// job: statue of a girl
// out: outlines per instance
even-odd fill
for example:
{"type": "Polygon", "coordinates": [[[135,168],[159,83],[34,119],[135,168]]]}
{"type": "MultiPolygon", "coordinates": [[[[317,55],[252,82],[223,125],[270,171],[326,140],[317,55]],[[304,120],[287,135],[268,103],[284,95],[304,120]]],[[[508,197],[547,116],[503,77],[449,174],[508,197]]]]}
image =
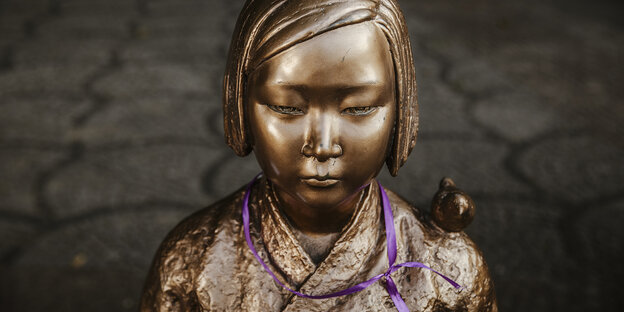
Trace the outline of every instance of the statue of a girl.
{"type": "MultiPolygon", "coordinates": [[[[497,311],[494,290],[484,261],[476,245],[462,232],[453,216],[440,209],[437,224],[393,192],[384,190],[374,179],[385,164],[395,176],[415,144],[418,121],[414,70],[409,40],[403,16],[395,0],[251,0],[246,3],[238,20],[230,50],[225,80],[224,112],[226,137],[229,145],[241,157],[253,151],[264,173],[247,187],[187,218],[172,231],[160,247],[149,275],[141,304],[141,311],[397,311],[497,311]],[[458,283],[465,289],[459,291],[454,288],[458,283]]],[[[444,181],[445,194],[453,190],[452,182],[444,181]]]]}

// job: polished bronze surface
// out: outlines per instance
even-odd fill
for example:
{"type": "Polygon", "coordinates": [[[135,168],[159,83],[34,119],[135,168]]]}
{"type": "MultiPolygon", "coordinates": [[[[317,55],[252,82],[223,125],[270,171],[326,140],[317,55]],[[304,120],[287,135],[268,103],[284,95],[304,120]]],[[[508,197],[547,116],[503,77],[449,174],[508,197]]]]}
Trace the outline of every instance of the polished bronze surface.
{"type": "MultiPolygon", "coordinates": [[[[296,297],[276,284],[254,257],[246,245],[241,222],[241,208],[243,194],[242,190],[187,218],[172,231],[159,250],[147,282],[142,301],[142,311],[397,311],[382,284],[375,284],[356,294],[331,299],[315,300],[296,297]]],[[[264,179],[253,187],[251,202],[251,232],[255,247],[263,259],[285,284],[308,294],[319,295],[344,289],[386,270],[388,263],[384,230],[377,184],[372,182],[358,197],[356,209],[326,258],[319,264],[314,263],[297,238],[289,221],[277,205],[278,201],[269,181],[264,179]]],[[[467,288],[460,293],[435,274],[425,270],[401,269],[393,274],[393,278],[411,311],[496,311],[494,292],[487,268],[477,247],[463,232],[447,232],[432,224],[419,211],[392,192],[387,191],[394,213],[397,234],[398,262],[417,260],[428,264],[467,288]]]]}
{"type": "Polygon", "coordinates": [[[444,178],[440,183],[440,187],[438,191],[434,196],[431,207],[431,215],[436,224],[448,231],[455,232],[461,231],[471,223],[475,214],[475,205],[472,199],[464,192],[458,189],[452,179],[448,178],[444,178]]]}
{"type": "MultiPolygon", "coordinates": [[[[342,290],[384,272],[388,265],[384,225],[381,213],[379,186],[374,179],[385,163],[395,176],[414,146],[418,122],[414,71],[405,22],[394,0],[372,1],[247,1],[238,20],[231,47],[225,81],[224,114],[227,143],[241,156],[253,151],[265,176],[252,189],[250,201],[252,239],[259,254],[285,284],[304,293],[318,295],[342,290]]],[[[277,285],[265,271],[246,245],[241,218],[242,190],[190,216],[171,232],[158,251],[148,278],[141,305],[141,311],[260,311],[392,311],[396,309],[382,284],[377,283],[358,293],[338,298],[316,300],[297,297],[277,285]]],[[[449,179],[443,181],[433,203],[433,219],[388,190],[397,235],[398,262],[420,261],[443,273],[466,288],[459,293],[432,272],[415,269],[401,269],[392,275],[403,298],[412,311],[497,311],[494,290],[486,265],[478,248],[461,230],[470,222],[474,213],[474,202],[449,179]]]]}

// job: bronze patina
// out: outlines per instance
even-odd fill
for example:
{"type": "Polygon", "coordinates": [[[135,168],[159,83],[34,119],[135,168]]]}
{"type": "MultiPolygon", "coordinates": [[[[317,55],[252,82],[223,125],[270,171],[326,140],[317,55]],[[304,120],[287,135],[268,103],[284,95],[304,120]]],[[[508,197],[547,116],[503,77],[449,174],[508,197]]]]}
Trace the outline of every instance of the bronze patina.
{"type": "MultiPolygon", "coordinates": [[[[253,151],[264,175],[252,188],[249,203],[252,241],[260,256],[285,285],[306,294],[321,295],[342,290],[384,272],[389,266],[379,187],[375,179],[385,162],[392,175],[396,175],[415,144],[418,120],[414,68],[406,25],[397,3],[393,0],[366,1],[362,0],[288,0],[284,1],[252,0],[246,3],[239,17],[231,45],[225,78],[224,117],[227,143],[241,157],[253,151]]],[[[296,296],[276,284],[255,258],[245,241],[241,213],[242,189],[215,204],[196,213],[181,222],[167,237],[158,251],[148,277],[141,303],[142,311],[396,311],[384,286],[377,283],[357,293],[329,299],[309,299],[296,296]]],[[[419,261],[448,276],[465,288],[460,293],[431,271],[403,268],[391,275],[410,311],[497,311],[494,289],[484,260],[477,246],[462,231],[474,217],[474,202],[449,179],[444,179],[433,201],[431,217],[417,209],[393,192],[388,191],[396,230],[398,262],[419,261]]]]}

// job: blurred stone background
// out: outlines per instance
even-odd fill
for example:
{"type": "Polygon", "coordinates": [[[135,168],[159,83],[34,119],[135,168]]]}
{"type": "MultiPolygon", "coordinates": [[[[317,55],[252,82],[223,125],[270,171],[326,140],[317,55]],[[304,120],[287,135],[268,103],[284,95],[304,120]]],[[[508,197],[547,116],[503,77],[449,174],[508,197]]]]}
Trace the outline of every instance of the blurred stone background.
{"type": "MultiPolygon", "coordinates": [[[[166,233],[185,216],[237,189],[259,171],[253,157],[238,158],[224,145],[221,108],[222,77],[230,36],[243,0],[0,0],[0,311],[136,311],[143,282],[153,254],[166,233]]],[[[621,2],[580,0],[522,1],[471,0],[400,1],[410,29],[418,77],[422,127],[415,151],[396,179],[383,172],[381,182],[426,210],[442,176],[450,176],[475,199],[478,206],[477,217],[467,231],[483,250],[494,279],[501,311],[623,311],[621,281],[624,277],[624,155],[623,58],[624,38],[621,2]]]]}

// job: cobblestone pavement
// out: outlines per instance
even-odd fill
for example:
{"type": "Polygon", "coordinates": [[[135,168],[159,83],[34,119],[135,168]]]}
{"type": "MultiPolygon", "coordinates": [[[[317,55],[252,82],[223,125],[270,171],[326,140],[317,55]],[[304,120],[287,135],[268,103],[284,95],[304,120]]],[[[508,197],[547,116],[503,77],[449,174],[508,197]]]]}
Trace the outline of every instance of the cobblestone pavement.
{"type": "MultiPolygon", "coordinates": [[[[252,157],[238,158],[224,145],[220,105],[223,68],[230,37],[242,0],[0,0],[0,311],[135,311],[146,271],[161,239],[181,218],[238,188],[260,170],[252,157]]],[[[396,179],[382,172],[381,182],[426,210],[442,176],[450,176],[475,199],[479,211],[468,232],[482,249],[494,277],[501,311],[622,311],[620,282],[624,277],[624,170],[622,66],[624,35],[619,17],[623,5],[608,2],[467,0],[403,1],[415,52],[421,108],[421,133],[415,151],[396,179]]]]}

